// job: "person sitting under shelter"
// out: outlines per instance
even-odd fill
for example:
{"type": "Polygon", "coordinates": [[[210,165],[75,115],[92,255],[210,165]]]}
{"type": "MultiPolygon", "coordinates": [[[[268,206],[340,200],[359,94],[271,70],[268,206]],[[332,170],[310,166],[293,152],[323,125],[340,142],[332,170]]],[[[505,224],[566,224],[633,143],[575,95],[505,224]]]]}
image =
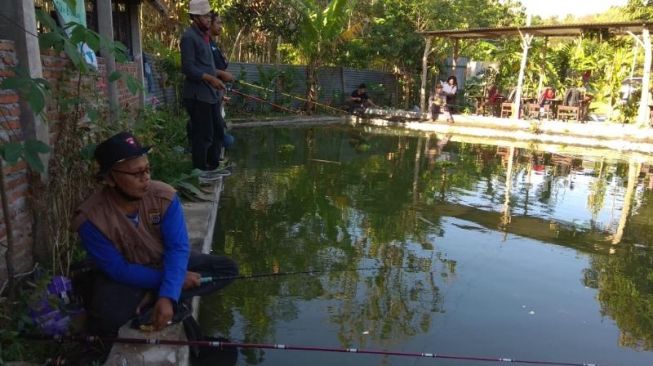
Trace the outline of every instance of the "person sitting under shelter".
{"type": "Polygon", "coordinates": [[[362,83],[353,91],[348,99],[350,113],[356,113],[361,111],[369,107],[376,106],[369,97],[367,93],[367,88],[365,83],[362,83]]]}
{"type": "Polygon", "coordinates": [[[545,117],[550,118],[553,112],[553,108],[556,102],[556,95],[555,90],[551,87],[546,87],[542,92],[539,97],[538,102],[540,108],[539,113],[540,118],[545,117]]]}
{"type": "Polygon", "coordinates": [[[78,232],[88,257],[98,270],[94,275],[91,297],[87,306],[89,333],[104,336],[114,336],[120,327],[131,318],[146,312],[151,314],[151,324],[156,331],[169,324],[180,307],[180,301],[195,296],[214,292],[229,284],[238,273],[238,266],[228,257],[191,253],[182,206],[174,189],[165,183],[150,179],[149,147],[143,147],[131,133],[121,132],[102,142],[97,147],[94,154],[99,166],[98,178],[104,182],[103,187],[94,193],[76,209],[72,227],[78,232]],[[211,277],[212,281],[202,285],[202,278],[211,277]]]}
{"type": "Polygon", "coordinates": [[[437,83],[435,87],[434,93],[430,96],[429,101],[429,109],[431,117],[431,121],[437,121],[440,113],[441,113],[442,109],[446,107],[446,97],[443,91],[442,84],[437,83]]]}
{"type": "Polygon", "coordinates": [[[505,98],[501,94],[497,86],[493,84],[487,91],[487,95],[481,99],[477,107],[477,111],[484,114],[489,112],[490,115],[498,115],[500,105],[505,98]]]}

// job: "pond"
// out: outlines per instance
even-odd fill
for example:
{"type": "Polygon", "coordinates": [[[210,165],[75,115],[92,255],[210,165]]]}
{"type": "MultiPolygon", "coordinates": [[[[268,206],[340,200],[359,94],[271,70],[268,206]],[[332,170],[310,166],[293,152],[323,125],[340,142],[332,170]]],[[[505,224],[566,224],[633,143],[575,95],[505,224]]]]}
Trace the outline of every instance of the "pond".
{"type": "MultiPolygon", "coordinates": [[[[223,291],[202,300],[200,323],[206,334],[226,337],[235,342],[266,343],[339,348],[354,348],[481,357],[503,357],[534,361],[594,362],[600,365],[653,365],[653,175],[646,158],[609,158],[604,154],[569,155],[512,147],[465,143],[463,137],[435,135],[412,135],[388,128],[375,130],[334,125],[314,128],[243,128],[235,130],[238,148],[229,155],[238,168],[224,183],[213,252],[227,254],[239,263],[242,275],[277,273],[286,275],[237,280],[223,291]]],[[[487,365],[495,362],[440,360],[410,357],[298,351],[241,349],[237,365],[487,365]]]]}

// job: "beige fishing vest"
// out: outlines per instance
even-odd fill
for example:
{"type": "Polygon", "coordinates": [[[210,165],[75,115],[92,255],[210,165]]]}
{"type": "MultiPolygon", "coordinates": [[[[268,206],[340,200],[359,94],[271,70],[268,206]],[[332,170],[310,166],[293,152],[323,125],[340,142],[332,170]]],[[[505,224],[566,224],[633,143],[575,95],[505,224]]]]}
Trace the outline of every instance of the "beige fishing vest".
{"type": "Polygon", "coordinates": [[[162,264],[163,244],[159,225],[164,214],[175,196],[175,191],[171,186],[159,181],[152,181],[145,197],[141,200],[138,210],[138,226],[120,210],[115,201],[111,187],[107,186],[91,195],[88,199],[77,208],[73,222],[73,228],[76,232],[86,220],[92,222],[130,263],[136,263],[156,267],[162,264]]]}

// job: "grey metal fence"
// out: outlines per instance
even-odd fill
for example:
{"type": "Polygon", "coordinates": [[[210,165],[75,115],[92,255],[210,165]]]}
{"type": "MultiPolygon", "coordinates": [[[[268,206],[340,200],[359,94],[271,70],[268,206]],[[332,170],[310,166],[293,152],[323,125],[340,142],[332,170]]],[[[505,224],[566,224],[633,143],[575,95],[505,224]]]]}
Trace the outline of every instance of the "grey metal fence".
{"type": "MultiPolygon", "coordinates": [[[[265,89],[255,88],[244,85],[238,86],[243,92],[252,94],[260,98],[293,108],[301,108],[304,103],[300,98],[306,98],[306,66],[241,63],[230,63],[228,69],[238,79],[265,89]]],[[[396,76],[391,73],[371,70],[361,70],[339,67],[323,67],[318,70],[318,102],[338,107],[343,105],[346,99],[359,84],[363,83],[367,84],[369,97],[377,104],[384,106],[396,106],[398,102],[398,96],[399,88],[396,76]]],[[[163,88],[165,77],[156,67],[152,67],[152,81],[149,95],[156,97],[158,101],[167,104],[175,103],[174,98],[174,91],[170,88],[163,88]]],[[[234,95],[233,105],[248,109],[260,109],[271,108],[267,105],[234,95]]]]}

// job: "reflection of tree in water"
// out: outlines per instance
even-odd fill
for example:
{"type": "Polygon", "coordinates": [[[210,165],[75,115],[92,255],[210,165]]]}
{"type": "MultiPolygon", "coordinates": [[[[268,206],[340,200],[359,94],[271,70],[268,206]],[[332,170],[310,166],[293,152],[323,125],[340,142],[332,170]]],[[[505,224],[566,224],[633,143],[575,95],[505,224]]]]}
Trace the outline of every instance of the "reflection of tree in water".
{"type": "MultiPolygon", "coordinates": [[[[297,300],[332,299],[331,320],[339,326],[339,338],[344,345],[361,346],[370,341],[381,343],[404,339],[428,330],[434,314],[444,311],[437,281],[455,274],[455,262],[438,252],[432,237],[444,235],[440,219],[445,215],[471,220],[491,229],[498,224],[493,208],[503,204],[506,169],[495,146],[445,143],[438,137],[374,136],[335,127],[316,132],[312,130],[248,131],[248,136],[240,138],[243,157],[237,161],[239,170],[228,182],[221,203],[220,218],[224,233],[224,252],[236,259],[243,274],[378,266],[394,270],[334,272],[326,275],[251,281],[227,288],[223,295],[213,299],[213,318],[201,322],[226,335],[233,327],[236,312],[243,318],[245,341],[272,341],[276,322],[298,317],[297,300]],[[480,189],[490,207],[469,208],[452,200],[463,190],[474,192],[480,189]]],[[[516,155],[513,177],[515,188],[510,194],[510,206],[526,208],[533,191],[545,210],[555,208],[561,198],[559,190],[568,189],[571,169],[579,164],[575,159],[552,158],[551,154],[516,155]],[[548,169],[538,186],[529,186],[534,156],[548,169]]],[[[551,238],[547,221],[526,217],[522,224],[533,237],[551,238]],[[533,235],[534,229],[547,232],[533,235]]],[[[557,234],[560,244],[578,243],[581,238],[575,231],[566,233],[557,234]]],[[[260,351],[247,351],[248,362],[257,363],[264,353],[260,351]]],[[[602,274],[596,276],[600,288],[606,280],[602,274]]],[[[597,200],[602,189],[595,187],[597,200]]],[[[607,306],[606,314],[613,316],[607,306]]]]}
{"type": "Polygon", "coordinates": [[[642,350],[653,350],[653,253],[648,249],[643,249],[629,246],[617,248],[617,253],[610,255],[593,255],[590,268],[585,271],[585,285],[598,289],[598,299],[600,303],[602,314],[613,318],[620,330],[619,345],[642,350]]]}

